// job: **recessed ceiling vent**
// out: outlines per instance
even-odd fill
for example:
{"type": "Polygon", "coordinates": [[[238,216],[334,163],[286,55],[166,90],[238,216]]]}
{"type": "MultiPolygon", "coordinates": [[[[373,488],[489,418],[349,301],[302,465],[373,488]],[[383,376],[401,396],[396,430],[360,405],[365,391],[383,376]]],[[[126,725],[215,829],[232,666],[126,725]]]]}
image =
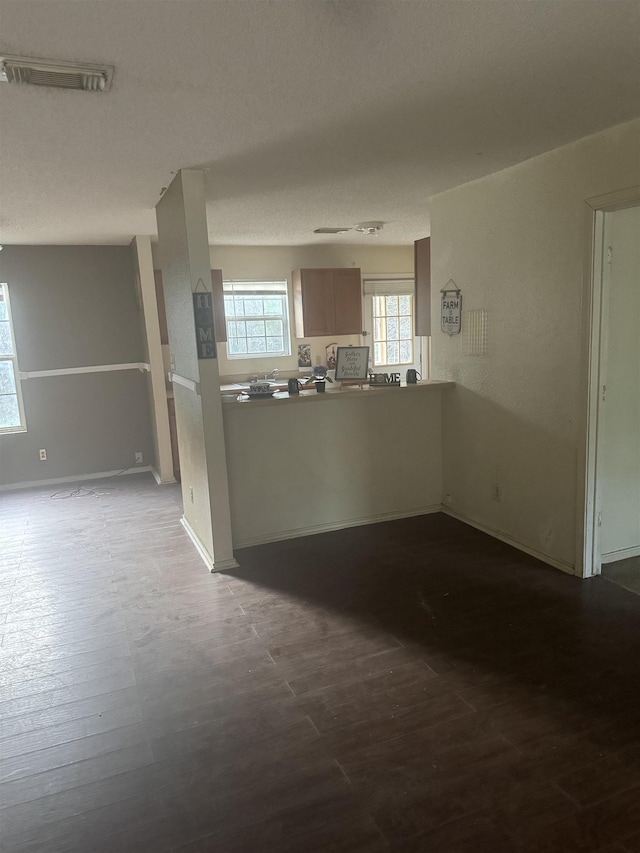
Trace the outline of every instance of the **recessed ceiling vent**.
{"type": "Polygon", "coordinates": [[[316,229],[315,228],[314,233],[319,234],[339,234],[348,232],[351,229],[348,227],[320,227],[316,229]]]}
{"type": "Polygon", "coordinates": [[[113,67],[72,63],[23,57],[0,56],[0,82],[17,83],[55,88],[99,92],[107,91],[110,87],[113,73],[113,67]]]}

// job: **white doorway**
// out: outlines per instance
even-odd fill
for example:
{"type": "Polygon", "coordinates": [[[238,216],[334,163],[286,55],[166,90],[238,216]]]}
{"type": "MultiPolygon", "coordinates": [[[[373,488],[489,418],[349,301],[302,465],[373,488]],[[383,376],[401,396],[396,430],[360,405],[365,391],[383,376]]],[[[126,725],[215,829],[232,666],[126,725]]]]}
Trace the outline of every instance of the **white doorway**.
{"type": "Polygon", "coordinates": [[[413,275],[381,276],[363,275],[363,320],[366,342],[370,347],[370,369],[374,372],[399,372],[404,381],[407,369],[414,368],[425,380],[429,374],[428,363],[423,350],[423,339],[415,335],[415,284],[413,275]]]}
{"type": "Polygon", "coordinates": [[[616,572],[637,571],[637,592],[640,590],[640,192],[630,191],[616,199],[595,200],[591,214],[592,236],[592,262],[588,296],[589,356],[587,423],[585,448],[584,515],[583,540],[578,543],[582,550],[582,576],[587,577],[603,573],[613,579],[616,572]]]}

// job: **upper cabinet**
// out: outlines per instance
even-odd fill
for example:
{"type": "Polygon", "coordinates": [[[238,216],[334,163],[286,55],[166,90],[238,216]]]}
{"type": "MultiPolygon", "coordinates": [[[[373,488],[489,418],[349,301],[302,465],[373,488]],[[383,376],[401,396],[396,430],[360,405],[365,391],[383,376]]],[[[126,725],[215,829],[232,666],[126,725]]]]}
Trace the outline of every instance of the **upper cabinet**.
{"type": "Polygon", "coordinates": [[[415,294],[415,336],[431,336],[431,282],[430,259],[430,236],[422,239],[415,241],[414,248],[415,294]]]}
{"type": "Polygon", "coordinates": [[[336,269],[299,269],[292,272],[296,337],[301,338],[319,336],[358,334],[362,333],[362,300],[361,271],[357,268],[336,269]]]}

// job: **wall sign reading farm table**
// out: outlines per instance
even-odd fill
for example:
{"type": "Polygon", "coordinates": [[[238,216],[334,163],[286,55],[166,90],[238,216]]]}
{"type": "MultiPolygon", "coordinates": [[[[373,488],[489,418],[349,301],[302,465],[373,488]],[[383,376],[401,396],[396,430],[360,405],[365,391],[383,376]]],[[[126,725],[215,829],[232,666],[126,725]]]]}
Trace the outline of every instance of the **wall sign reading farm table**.
{"type": "Polygon", "coordinates": [[[441,330],[451,336],[459,334],[461,329],[461,307],[462,299],[461,292],[452,279],[450,279],[441,291],[441,330]]]}

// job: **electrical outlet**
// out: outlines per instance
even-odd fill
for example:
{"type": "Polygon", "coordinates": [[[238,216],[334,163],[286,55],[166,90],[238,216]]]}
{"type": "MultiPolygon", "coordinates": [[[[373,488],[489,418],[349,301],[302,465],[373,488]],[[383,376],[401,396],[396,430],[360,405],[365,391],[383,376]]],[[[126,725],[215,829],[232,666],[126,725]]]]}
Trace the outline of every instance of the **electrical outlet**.
{"type": "Polygon", "coordinates": [[[189,486],[189,491],[191,504],[192,503],[194,502],[194,496],[193,487],[191,486],[189,486]]]}
{"type": "Polygon", "coordinates": [[[135,464],[143,464],[143,453],[139,451],[135,453],[135,464]]]}
{"type": "Polygon", "coordinates": [[[444,497],[444,504],[450,507],[453,503],[453,498],[451,494],[445,494],[444,497]]]}
{"type": "Polygon", "coordinates": [[[39,458],[42,462],[47,460],[47,453],[46,449],[40,449],[39,452],[39,458]]]}
{"type": "Polygon", "coordinates": [[[497,483],[492,484],[492,499],[497,502],[501,502],[503,493],[501,484],[497,483]]]}

